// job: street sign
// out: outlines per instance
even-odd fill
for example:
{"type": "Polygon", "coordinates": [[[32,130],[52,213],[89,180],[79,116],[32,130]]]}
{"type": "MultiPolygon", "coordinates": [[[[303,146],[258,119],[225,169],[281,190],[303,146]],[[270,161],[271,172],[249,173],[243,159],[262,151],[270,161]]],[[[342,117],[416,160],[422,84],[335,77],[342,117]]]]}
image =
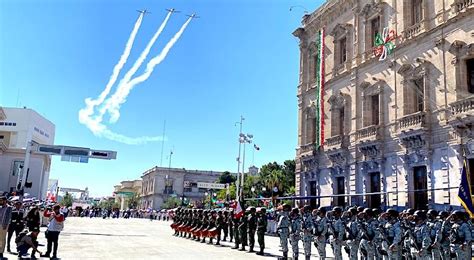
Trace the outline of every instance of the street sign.
{"type": "Polygon", "coordinates": [[[214,183],[210,183],[198,182],[197,185],[198,188],[211,189],[226,189],[227,185],[225,184],[214,183]]]}
{"type": "Polygon", "coordinates": [[[91,150],[90,153],[89,157],[91,158],[104,159],[110,160],[112,159],[116,159],[116,157],[117,153],[114,151],[94,150],[91,150]]]}
{"type": "Polygon", "coordinates": [[[55,145],[50,145],[36,144],[36,147],[33,148],[34,153],[39,154],[54,155],[58,155],[62,156],[62,161],[76,162],[83,163],[88,163],[88,158],[102,159],[109,160],[116,159],[117,153],[116,151],[98,150],[92,150],[89,148],[76,147],[55,145]]]}

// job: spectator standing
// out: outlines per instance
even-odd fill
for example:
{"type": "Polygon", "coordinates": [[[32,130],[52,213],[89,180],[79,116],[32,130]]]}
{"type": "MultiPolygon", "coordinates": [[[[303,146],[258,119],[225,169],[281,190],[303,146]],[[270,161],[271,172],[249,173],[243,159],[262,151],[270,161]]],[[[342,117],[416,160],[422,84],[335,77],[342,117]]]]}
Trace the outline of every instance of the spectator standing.
{"type": "Polygon", "coordinates": [[[18,201],[16,202],[15,203],[15,208],[12,210],[10,223],[8,227],[7,252],[11,252],[10,246],[13,235],[15,232],[15,238],[20,234],[18,233],[22,232],[25,226],[24,221],[24,211],[22,208],[22,202],[18,201]]]}
{"type": "Polygon", "coordinates": [[[4,259],[3,255],[5,248],[7,232],[11,216],[12,208],[7,205],[7,201],[6,197],[2,196],[0,196],[0,259],[4,259]]]}
{"type": "Polygon", "coordinates": [[[60,206],[56,204],[53,208],[53,212],[48,209],[43,213],[45,217],[49,218],[49,222],[46,233],[47,243],[47,252],[41,257],[50,257],[51,249],[53,254],[52,258],[57,258],[58,241],[59,235],[62,230],[64,226],[64,215],[60,211],[60,206]]]}
{"type": "Polygon", "coordinates": [[[39,209],[37,206],[33,206],[28,212],[26,216],[26,224],[30,232],[34,230],[34,229],[38,229],[39,230],[41,223],[41,219],[39,211],[39,209]]]}

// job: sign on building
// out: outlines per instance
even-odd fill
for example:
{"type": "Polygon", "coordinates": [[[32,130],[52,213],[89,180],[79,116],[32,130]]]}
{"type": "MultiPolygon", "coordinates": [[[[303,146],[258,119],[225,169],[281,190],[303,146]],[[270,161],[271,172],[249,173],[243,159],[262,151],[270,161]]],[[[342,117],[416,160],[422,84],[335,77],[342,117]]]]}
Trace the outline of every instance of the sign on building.
{"type": "Polygon", "coordinates": [[[198,182],[197,185],[198,188],[211,189],[225,189],[227,188],[227,184],[211,183],[198,182]]]}

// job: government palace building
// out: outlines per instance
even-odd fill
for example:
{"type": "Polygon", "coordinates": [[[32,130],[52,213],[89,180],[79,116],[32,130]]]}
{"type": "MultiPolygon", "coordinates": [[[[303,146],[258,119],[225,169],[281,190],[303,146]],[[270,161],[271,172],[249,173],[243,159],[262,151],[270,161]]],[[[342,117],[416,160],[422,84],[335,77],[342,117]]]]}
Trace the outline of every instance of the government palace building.
{"type": "Polygon", "coordinates": [[[314,12],[303,16],[301,26],[292,33],[299,39],[300,57],[300,70],[297,90],[298,106],[298,145],[296,155],[296,196],[315,196],[306,198],[298,203],[309,203],[313,206],[355,205],[384,208],[391,207],[398,209],[409,208],[423,209],[432,208],[439,210],[460,206],[457,194],[464,162],[473,174],[469,178],[474,186],[474,0],[329,0],[314,12]]]}

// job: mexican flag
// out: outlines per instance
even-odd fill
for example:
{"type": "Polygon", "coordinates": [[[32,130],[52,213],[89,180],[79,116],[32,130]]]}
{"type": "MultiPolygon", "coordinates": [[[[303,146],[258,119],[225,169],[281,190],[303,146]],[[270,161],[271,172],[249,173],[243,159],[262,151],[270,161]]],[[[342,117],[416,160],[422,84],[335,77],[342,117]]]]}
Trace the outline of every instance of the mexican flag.
{"type": "Polygon", "coordinates": [[[240,202],[236,202],[235,207],[234,217],[237,218],[241,218],[244,214],[244,212],[241,206],[240,202]]]}
{"type": "Polygon", "coordinates": [[[316,57],[315,65],[316,85],[316,97],[315,101],[316,105],[316,127],[315,131],[316,137],[316,149],[324,145],[324,80],[325,68],[324,63],[325,33],[323,27],[318,33],[316,41],[316,46],[318,54],[316,57]]]}

